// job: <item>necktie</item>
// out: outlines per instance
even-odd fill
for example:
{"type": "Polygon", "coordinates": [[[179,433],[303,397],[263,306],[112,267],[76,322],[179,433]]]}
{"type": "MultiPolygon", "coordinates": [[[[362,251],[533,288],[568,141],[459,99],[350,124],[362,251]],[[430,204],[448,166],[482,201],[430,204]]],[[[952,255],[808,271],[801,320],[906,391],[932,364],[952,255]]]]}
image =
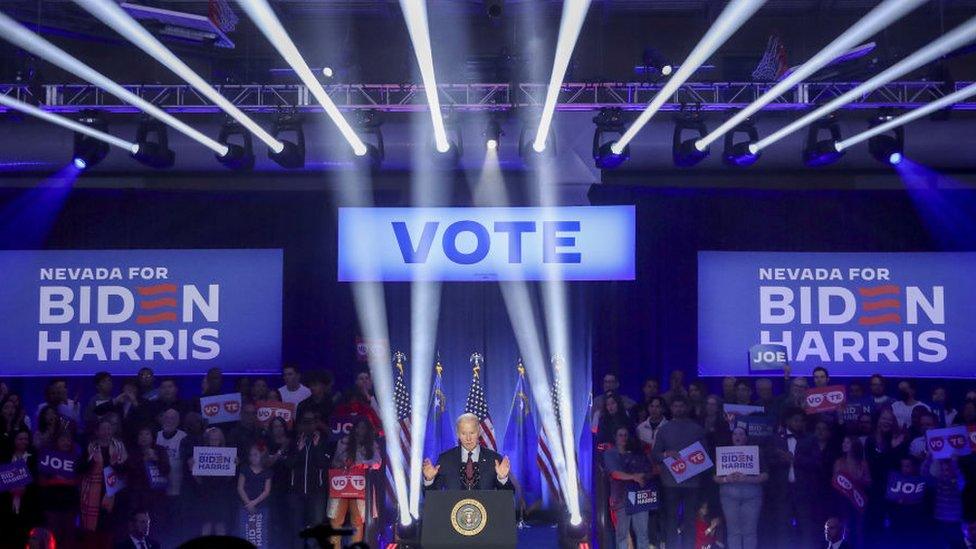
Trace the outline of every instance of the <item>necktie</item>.
{"type": "Polygon", "coordinates": [[[465,465],[465,479],[468,489],[471,489],[473,487],[474,479],[474,464],[472,458],[472,452],[469,451],[465,465]]]}

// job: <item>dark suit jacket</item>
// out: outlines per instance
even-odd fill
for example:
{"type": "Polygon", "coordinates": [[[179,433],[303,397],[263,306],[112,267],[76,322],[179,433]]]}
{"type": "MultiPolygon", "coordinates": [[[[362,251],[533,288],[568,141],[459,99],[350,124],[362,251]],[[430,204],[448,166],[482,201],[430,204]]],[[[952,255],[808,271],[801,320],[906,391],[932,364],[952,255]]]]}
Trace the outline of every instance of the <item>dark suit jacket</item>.
{"type": "MultiPolygon", "coordinates": [[[[124,540],[116,543],[113,549],[136,549],[136,545],[132,542],[131,538],[127,536],[124,540]]],[[[160,549],[161,547],[159,542],[150,538],[146,538],[145,542],[147,549],[160,549]]]]}
{"type": "MultiPolygon", "coordinates": [[[[442,489],[459,490],[465,489],[461,482],[460,472],[463,465],[461,458],[461,447],[457,446],[442,453],[438,459],[439,471],[433,482],[427,489],[438,490],[442,489]]],[[[503,457],[482,445],[479,455],[478,466],[479,479],[475,489],[486,490],[515,490],[511,476],[505,484],[499,484],[495,470],[495,461],[501,461],[503,457]]]]}
{"type": "MultiPolygon", "coordinates": [[[[850,542],[845,539],[838,547],[838,549],[852,549],[852,546],[850,542]]],[[[821,547],[825,548],[829,547],[829,544],[825,541],[821,543],[821,547]]]]}

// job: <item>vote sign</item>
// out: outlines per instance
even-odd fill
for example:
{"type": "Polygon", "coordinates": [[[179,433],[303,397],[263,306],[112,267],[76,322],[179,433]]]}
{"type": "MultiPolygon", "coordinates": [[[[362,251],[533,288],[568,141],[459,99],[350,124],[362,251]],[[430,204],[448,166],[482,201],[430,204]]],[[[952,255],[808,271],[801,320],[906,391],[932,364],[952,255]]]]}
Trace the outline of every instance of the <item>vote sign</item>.
{"type": "Polygon", "coordinates": [[[803,408],[806,414],[814,414],[835,411],[845,406],[846,402],[846,387],[842,385],[834,385],[820,388],[812,388],[807,390],[803,403],[803,408]]]}
{"type": "Polygon", "coordinates": [[[659,500],[659,492],[656,485],[651,487],[628,491],[626,503],[626,513],[630,515],[658,509],[660,505],[659,500]]]}
{"type": "Polygon", "coordinates": [[[55,451],[53,450],[44,450],[39,454],[38,467],[38,472],[44,475],[57,476],[67,479],[71,479],[75,478],[78,455],[73,453],[55,451]]]}
{"type": "Polygon", "coordinates": [[[237,453],[237,449],[232,447],[202,447],[196,446],[193,450],[193,464],[191,474],[194,476],[234,476],[236,471],[237,453]]]}
{"type": "Polygon", "coordinates": [[[240,413],[242,400],[241,393],[230,393],[226,394],[205,397],[201,397],[200,402],[202,417],[210,424],[226,423],[240,420],[240,413]]]}
{"type": "Polygon", "coordinates": [[[255,403],[257,409],[256,412],[259,423],[263,426],[267,426],[273,418],[278,417],[283,419],[290,430],[294,422],[295,412],[295,404],[273,401],[259,401],[255,403]]]}
{"type": "Polygon", "coordinates": [[[713,464],[708,454],[700,442],[695,443],[681,450],[677,459],[669,457],[664,459],[665,466],[671,474],[675,481],[679,484],[711,468],[713,464]]]}
{"type": "Polygon", "coordinates": [[[725,446],[716,448],[716,475],[723,476],[735,473],[741,473],[745,475],[760,475],[759,447],[751,445],[749,446],[725,446]]]}
{"type": "Polygon", "coordinates": [[[896,472],[890,472],[888,479],[886,494],[886,499],[900,505],[914,505],[922,502],[925,496],[926,486],[926,480],[920,476],[908,476],[902,475],[896,472]]]}
{"type": "Polygon", "coordinates": [[[934,458],[940,459],[966,455],[972,452],[972,433],[968,431],[966,426],[960,425],[946,428],[932,429],[926,432],[926,438],[927,448],[934,458]]]}
{"type": "Polygon", "coordinates": [[[103,475],[105,487],[105,492],[108,497],[113,497],[120,491],[126,487],[125,481],[110,465],[103,468],[103,475]]]}
{"type": "Polygon", "coordinates": [[[349,468],[351,469],[329,469],[329,498],[365,499],[365,493],[366,481],[365,474],[363,469],[349,468]]]}
{"type": "Polygon", "coordinates": [[[32,479],[24,461],[20,460],[8,464],[0,465],[0,492],[5,492],[24,487],[31,483],[32,479]]]}
{"type": "Polygon", "coordinates": [[[749,368],[751,372],[783,371],[788,362],[789,358],[787,349],[784,345],[774,344],[758,344],[752,346],[749,351],[749,368]]]}
{"type": "Polygon", "coordinates": [[[866,496],[861,487],[849,477],[843,473],[836,473],[832,479],[832,485],[834,489],[846,497],[854,506],[859,512],[863,512],[866,505],[866,496]]]}

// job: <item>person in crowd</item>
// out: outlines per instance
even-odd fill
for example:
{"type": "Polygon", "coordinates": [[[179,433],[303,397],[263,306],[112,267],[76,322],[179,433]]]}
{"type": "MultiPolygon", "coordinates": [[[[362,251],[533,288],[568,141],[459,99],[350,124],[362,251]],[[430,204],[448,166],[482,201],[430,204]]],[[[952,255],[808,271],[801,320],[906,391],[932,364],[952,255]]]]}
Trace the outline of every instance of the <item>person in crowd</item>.
{"type": "Polygon", "coordinates": [[[930,430],[938,427],[938,420],[935,414],[927,410],[923,410],[918,421],[918,427],[915,432],[917,435],[911,442],[909,446],[909,454],[919,460],[924,460],[927,453],[927,448],[926,433],[930,430]]]}
{"type": "Polygon", "coordinates": [[[331,457],[327,450],[327,445],[322,433],[316,429],[316,419],[314,413],[307,413],[299,418],[298,431],[292,443],[292,447],[285,456],[285,465],[288,470],[288,493],[287,497],[289,513],[292,520],[289,530],[295,532],[310,524],[317,524],[323,520],[327,491],[327,473],[331,457]]]}
{"type": "MultiPolygon", "coordinates": [[[[675,479],[668,467],[660,466],[668,472],[661,475],[667,517],[666,526],[667,548],[672,549],[689,549],[693,546],[695,514],[694,510],[698,509],[700,501],[701,474],[679,483],[675,479]]],[[[663,464],[666,458],[680,458],[679,452],[696,442],[704,444],[706,432],[702,426],[688,417],[689,409],[687,398],[683,395],[675,394],[671,397],[670,409],[673,418],[660,429],[657,434],[652,452],[654,464],[663,464]]]]}
{"type": "Polygon", "coordinates": [[[918,407],[922,407],[927,410],[930,410],[929,406],[922,402],[916,399],[916,387],[914,381],[905,379],[898,382],[899,400],[891,402],[891,408],[898,422],[902,429],[908,428],[911,424],[913,410],[918,407]]]}
{"type": "Polygon", "coordinates": [[[311,395],[311,390],[301,383],[301,375],[297,368],[293,365],[285,365],[282,369],[282,378],[285,384],[278,389],[283,402],[292,404],[296,406],[311,395]]]}
{"type": "Polygon", "coordinates": [[[650,481],[652,473],[651,466],[642,453],[631,450],[629,431],[624,425],[616,430],[614,446],[603,453],[604,465],[610,480],[610,492],[609,505],[614,526],[616,547],[620,549],[628,548],[632,529],[634,536],[634,547],[648,547],[649,541],[648,510],[630,512],[628,508],[628,493],[646,487],[650,481]]]}
{"type": "MultiPolygon", "coordinates": [[[[18,545],[22,544],[26,538],[37,512],[33,496],[35,487],[32,482],[26,486],[18,487],[0,493],[0,533],[0,543],[4,542],[6,537],[18,545]]],[[[32,478],[36,478],[37,465],[36,454],[31,446],[31,436],[26,430],[15,433],[10,451],[4,455],[0,456],[0,464],[5,465],[18,462],[23,462],[32,478]]]]}
{"type": "MultiPolygon", "coordinates": [[[[886,479],[890,471],[899,466],[901,458],[907,456],[910,441],[906,431],[902,429],[890,407],[885,407],[879,412],[874,432],[867,440],[865,446],[865,453],[871,473],[872,479],[886,479]]],[[[864,518],[865,543],[870,547],[883,546],[886,542],[884,526],[887,515],[887,505],[885,496],[886,484],[880,481],[872,483],[867,493],[867,503],[864,518]]]]}
{"type": "Polygon", "coordinates": [[[889,407],[893,404],[894,400],[891,396],[887,394],[886,381],[884,377],[880,374],[874,374],[870,377],[869,386],[872,401],[874,406],[875,413],[879,412],[882,408],[889,407]]]}
{"type": "Polygon", "coordinates": [[[818,366],[813,369],[813,376],[814,387],[818,388],[822,388],[830,385],[830,378],[828,370],[822,366],[818,366]]]}
{"type": "Polygon", "coordinates": [[[67,424],[54,407],[45,407],[41,412],[38,419],[38,427],[35,433],[34,432],[32,445],[36,447],[49,447],[53,442],[54,438],[58,432],[62,430],[67,424]]]}
{"type": "Polygon", "coordinates": [[[49,461],[53,455],[61,462],[62,468],[56,468],[52,465],[51,470],[38,469],[38,507],[42,510],[44,523],[49,527],[59,542],[66,547],[74,547],[77,541],[76,527],[79,505],[79,480],[77,476],[77,468],[81,459],[81,448],[74,442],[72,428],[61,430],[55,438],[54,444],[51,448],[39,449],[40,461],[47,457],[49,461]],[[52,451],[46,456],[47,451],[52,451]]]}
{"type": "MultiPolygon", "coordinates": [[[[833,465],[833,475],[845,475],[856,488],[866,494],[872,483],[872,477],[870,469],[864,455],[864,449],[857,437],[845,436],[842,441],[841,456],[837,458],[833,465]]],[[[845,510],[843,517],[848,527],[848,531],[853,530],[852,536],[856,546],[861,545],[860,541],[863,537],[863,528],[861,524],[861,511],[844,497],[841,501],[841,508],[845,510]]]]}
{"type": "Polygon", "coordinates": [[[156,381],[154,371],[149,367],[143,367],[139,369],[136,377],[138,393],[138,397],[144,402],[152,402],[159,398],[159,391],[156,386],[156,381]]]}
{"type": "MultiPolygon", "coordinates": [[[[660,474],[660,469],[653,461],[652,454],[657,435],[663,425],[668,421],[664,415],[666,404],[662,397],[654,397],[646,405],[646,419],[637,426],[637,437],[642,446],[643,452],[651,462],[651,479],[658,482],[660,474]]],[[[650,542],[656,546],[660,546],[665,540],[665,526],[662,513],[655,512],[648,515],[649,530],[648,535],[650,542]]]]}
{"type": "Polygon", "coordinates": [[[151,515],[146,509],[132,509],[129,515],[128,528],[127,536],[115,544],[115,549],[161,549],[160,543],[149,536],[151,524],[151,515]]]}
{"type": "Polygon", "coordinates": [[[320,424],[319,429],[324,431],[328,427],[325,423],[332,415],[335,405],[335,396],[332,392],[333,378],[331,372],[325,371],[323,372],[312,372],[307,378],[308,386],[310,390],[310,396],[299,404],[296,410],[296,416],[302,416],[307,411],[312,411],[320,424]]]}
{"type": "Polygon", "coordinates": [[[803,473],[798,474],[797,460],[801,440],[805,439],[806,419],[802,409],[793,407],[783,410],[784,431],[771,440],[772,448],[769,454],[769,466],[770,474],[768,504],[770,519],[771,533],[774,537],[774,546],[779,547],[795,546],[803,548],[808,547],[816,529],[813,517],[811,494],[806,493],[807,483],[799,482],[803,473]]]}
{"type": "Polygon", "coordinates": [[[19,403],[19,396],[12,394],[7,394],[0,402],[0,456],[9,451],[12,445],[14,434],[21,431],[30,431],[30,426],[27,420],[26,414],[23,408],[19,403]]]}
{"type": "Polygon", "coordinates": [[[962,405],[958,414],[955,419],[954,424],[959,425],[965,425],[969,426],[976,425],[976,400],[971,400],[967,399],[962,405]]]}
{"type": "Polygon", "coordinates": [[[280,392],[276,389],[270,389],[267,394],[267,401],[271,402],[275,402],[282,403],[282,398],[280,392]]]}
{"type": "Polygon", "coordinates": [[[723,522],[721,517],[712,512],[712,507],[708,501],[702,501],[699,506],[696,512],[694,549],[724,549],[725,545],[722,543],[723,535],[722,529],[723,522]]]}
{"type": "MultiPolygon", "coordinates": [[[[189,495],[195,507],[190,511],[201,521],[201,535],[226,535],[228,531],[228,526],[231,522],[231,511],[234,507],[234,478],[219,476],[197,476],[192,476],[194,489],[189,495]]],[[[223,431],[216,427],[209,427],[204,432],[203,445],[213,447],[228,447],[223,431]]],[[[188,467],[192,470],[193,464],[192,449],[188,467]]]]}
{"type": "Polygon", "coordinates": [[[976,516],[971,516],[961,524],[961,535],[953,543],[949,545],[949,549],[976,549],[976,516]]]}
{"type": "Polygon", "coordinates": [[[247,456],[250,448],[263,439],[262,434],[262,430],[258,422],[256,405],[252,402],[242,403],[239,421],[230,428],[227,436],[229,444],[237,448],[240,456],[247,456]]]}
{"type": "Polygon", "coordinates": [[[134,379],[125,379],[122,384],[120,397],[121,401],[117,408],[111,412],[118,415],[121,419],[122,433],[126,438],[131,438],[139,427],[152,421],[151,413],[146,401],[142,400],[139,396],[138,382],[134,379]]]}
{"type": "Polygon", "coordinates": [[[786,371],[784,383],[785,387],[788,387],[788,391],[780,399],[778,407],[780,411],[781,420],[786,421],[785,412],[788,409],[798,408],[802,409],[808,387],[808,380],[804,377],[789,377],[789,372],[786,371]]]}
{"type": "Polygon", "coordinates": [[[748,382],[744,380],[740,380],[736,382],[734,390],[734,403],[742,405],[753,405],[752,394],[752,389],[748,382]]]}
{"type": "MultiPolygon", "coordinates": [[[[932,491],[927,483],[922,483],[923,489],[921,494],[914,493],[907,495],[903,492],[897,493],[895,498],[888,492],[891,539],[895,540],[907,547],[924,547],[935,526],[932,522],[933,512],[932,491]]],[[[903,482],[920,480],[919,462],[913,457],[907,456],[902,458],[900,468],[897,472],[901,475],[903,482]]],[[[890,475],[886,480],[890,484],[893,479],[890,475]]]]}
{"type": "Polygon", "coordinates": [[[134,444],[129,450],[129,465],[128,484],[126,492],[130,508],[146,509],[153,516],[160,516],[166,497],[171,467],[168,450],[156,444],[156,434],[151,426],[145,425],[137,430],[134,444]]]}
{"type": "Polygon", "coordinates": [[[622,400],[614,393],[604,395],[603,404],[603,408],[600,412],[599,417],[599,423],[597,429],[596,444],[608,447],[613,445],[615,441],[615,433],[619,427],[625,427],[631,430],[632,424],[631,419],[626,413],[622,404],[622,400]]]}
{"type": "MultiPolygon", "coordinates": [[[[721,506],[725,519],[727,538],[726,546],[730,549],[756,549],[758,545],[758,526],[763,497],[763,485],[768,479],[766,460],[760,459],[760,475],[747,475],[737,472],[726,475],[714,476],[714,480],[719,486],[721,506]]],[[[746,430],[737,426],[731,433],[731,442],[733,446],[743,446],[750,445],[746,430]]]]}
{"type": "Polygon", "coordinates": [[[94,381],[95,393],[88,402],[83,411],[83,418],[85,425],[92,426],[96,425],[98,420],[117,407],[120,402],[120,394],[118,398],[112,396],[114,385],[113,377],[109,372],[101,371],[94,374],[94,381]]]}
{"type": "Polygon", "coordinates": [[[369,371],[363,370],[357,373],[354,385],[344,393],[342,400],[336,407],[333,413],[333,417],[364,415],[369,418],[377,434],[382,435],[382,425],[378,413],[378,406],[374,405],[375,399],[372,393],[372,383],[369,371]]]}
{"type": "Polygon", "coordinates": [[[731,403],[736,401],[736,386],[738,382],[737,378],[733,376],[727,376],[722,379],[722,392],[721,396],[723,401],[731,403]]]}
{"type": "Polygon", "coordinates": [[[821,418],[815,423],[812,436],[801,437],[798,442],[794,462],[794,468],[797,485],[802,492],[808,495],[810,519],[808,523],[810,533],[815,532],[817,526],[826,520],[830,514],[832,497],[831,482],[831,475],[836,459],[840,453],[839,444],[835,439],[833,424],[821,418]]]}
{"type": "Polygon", "coordinates": [[[259,402],[266,401],[268,396],[269,388],[267,381],[263,378],[256,378],[251,385],[249,394],[245,398],[249,399],[252,402],[259,402]]]}
{"type": "MultiPolygon", "coordinates": [[[[379,470],[382,464],[382,455],[371,423],[365,418],[361,418],[356,421],[350,434],[345,436],[338,442],[332,462],[332,468],[358,471],[365,474],[370,470],[379,470]]],[[[333,528],[341,528],[348,518],[355,531],[351,538],[352,543],[362,542],[367,514],[366,497],[362,499],[355,498],[330,498],[326,514],[333,528]]],[[[338,537],[332,541],[336,549],[342,547],[338,537]]]]}
{"type": "Polygon", "coordinates": [[[270,508],[268,504],[272,489],[272,471],[265,467],[266,456],[264,444],[254,444],[247,449],[248,463],[241,468],[237,478],[237,492],[242,505],[239,515],[239,531],[242,537],[259,549],[269,547],[269,534],[271,529],[270,508]]]}
{"type": "Polygon", "coordinates": [[[687,396],[689,408],[689,418],[696,420],[702,418],[704,414],[706,395],[708,394],[706,385],[700,381],[693,381],[688,386],[687,396]]]}
{"type": "MultiPolygon", "coordinates": [[[[191,452],[188,448],[190,443],[187,432],[179,429],[180,421],[180,413],[174,408],[170,408],[162,413],[160,417],[161,429],[156,435],[155,445],[164,451],[170,464],[165,495],[163,499],[165,503],[159,506],[162,512],[157,515],[157,519],[162,526],[161,530],[168,545],[175,545],[173,536],[183,523],[181,497],[183,493],[184,461],[183,457],[191,452]]],[[[166,380],[159,386],[162,394],[166,380]]]]}
{"type": "MultiPolygon", "coordinates": [[[[608,394],[614,394],[619,396],[618,392],[620,385],[619,379],[617,373],[607,372],[603,378],[603,392],[595,396],[593,402],[593,407],[594,413],[592,417],[592,424],[596,426],[599,422],[599,412],[605,408],[604,401],[608,394]]],[[[622,404],[622,410],[627,411],[633,408],[636,404],[634,400],[625,396],[619,398],[618,403],[622,404]]]]}
{"type": "Polygon", "coordinates": [[[683,370],[675,369],[669,375],[669,389],[662,395],[669,406],[672,399],[676,396],[688,397],[688,391],[685,385],[685,376],[683,370]]]}
{"type": "Polygon", "coordinates": [[[730,431],[729,424],[725,417],[722,399],[716,395],[709,395],[705,400],[705,404],[703,414],[699,419],[706,433],[706,440],[709,446],[712,447],[728,444],[730,439],[730,431]]]}
{"type": "Polygon", "coordinates": [[[930,454],[922,466],[923,475],[927,476],[933,485],[933,514],[935,539],[939,541],[939,546],[946,546],[951,545],[957,541],[959,534],[959,527],[963,517],[963,503],[962,499],[964,479],[958,466],[957,457],[936,459],[930,454]]]}
{"type": "Polygon", "coordinates": [[[830,517],[824,524],[824,533],[825,543],[820,545],[825,549],[852,549],[851,545],[846,539],[846,527],[840,518],[836,517],[830,517]]]}
{"type": "MultiPolygon", "coordinates": [[[[179,388],[175,379],[171,378],[163,378],[159,383],[157,398],[148,402],[149,415],[152,419],[160,424],[162,423],[160,415],[171,409],[176,411],[181,418],[191,411],[191,402],[181,399],[179,395],[179,388]]],[[[198,407],[195,411],[199,411],[198,407]]]]}
{"type": "Polygon", "coordinates": [[[109,544],[116,526],[116,495],[109,494],[105,484],[112,479],[106,479],[106,474],[114,474],[117,479],[122,479],[127,472],[129,458],[127,448],[120,439],[115,436],[116,427],[107,415],[96,424],[93,438],[84,452],[79,470],[82,474],[80,489],[80,526],[93,547],[105,546],[109,544]]]}
{"type": "MultiPolygon", "coordinates": [[[[280,417],[273,417],[269,422],[266,432],[268,466],[272,473],[272,489],[269,504],[272,509],[288,509],[287,499],[290,471],[286,464],[288,453],[292,447],[289,429],[285,420],[280,417]]],[[[273,539],[288,539],[295,533],[287,531],[292,522],[288,517],[288,513],[276,513],[272,518],[271,527],[273,539]]]]}
{"type": "Polygon", "coordinates": [[[872,435],[874,431],[874,422],[871,413],[865,412],[859,415],[857,419],[855,434],[866,448],[867,441],[872,435]]]}
{"type": "Polygon", "coordinates": [[[38,419],[45,408],[50,407],[56,410],[60,416],[76,425],[82,420],[78,402],[74,399],[68,398],[68,392],[67,381],[63,379],[55,378],[49,381],[45,389],[44,395],[45,399],[38,407],[35,414],[38,419]]]}
{"type": "Polygon", "coordinates": [[[252,381],[249,376],[241,376],[236,379],[235,384],[235,391],[241,394],[242,402],[246,402],[250,400],[249,396],[251,393],[251,387],[252,381]]]}
{"type": "Polygon", "coordinates": [[[773,387],[773,381],[769,378],[763,377],[755,379],[756,404],[765,407],[767,412],[771,412],[770,408],[776,399],[773,387]]]}
{"type": "Polygon", "coordinates": [[[635,407],[637,414],[637,419],[638,423],[642,422],[646,419],[647,415],[646,407],[651,400],[660,396],[660,384],[656,378],[647,378],[642,386],[642,392],[640,402],[635,407]]]}
{"type": "Polygon", "coordinates": [[[946,387],[942,385],[937,385],[932,389],[931,396],[931,411],[935,414],[938,421],[938,427],[946,427],[952,425],[958,413],[952,406],[948,398],[948,393],[946,387]]]}

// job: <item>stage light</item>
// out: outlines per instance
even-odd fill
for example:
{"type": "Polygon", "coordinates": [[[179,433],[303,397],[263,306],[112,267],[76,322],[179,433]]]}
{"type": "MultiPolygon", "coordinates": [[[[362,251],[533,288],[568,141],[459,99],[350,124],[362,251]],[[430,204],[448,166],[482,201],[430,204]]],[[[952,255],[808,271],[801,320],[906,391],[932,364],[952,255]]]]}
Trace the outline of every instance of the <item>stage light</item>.
{"type": "Polygon", "coordinates": [[[624,149],[629,143],[659,109],[718,48],[764,4],[766,0],[731,0],[687,58],[618,141],[612,145],[612,152],[618,155],[622,154],[624,149]]]}
{"type": "MultiPolygon", "coordinates": [[[[274,151],[279,152],[284,148],[283,144],[275,139],[255,122],[209,84],[175,55],[112,0],[73,0],[80,6],[96,17],[175,73],[213,103],[264,142],[274,151]]],[[[218,157],[227,156],[216,149],[218,157]]]]}
{"type": "Polygon", "coordinates": [[[592,119],[596,126],[592,144],[592,154],[596,167],[605,170],[614,169],[630,158],[630,149],[628,144],[619,152],[615,152],[613,148],[614,140],[605,137],[615,135],[622,135],[624,127],[623,111],[619,108],[604,108],[592,119]]]}
{"type": "Polygon", "coordinates": [[[568,0],[563,3],[563,8],[557,42],[550,79],[547,90],[543,109],[533,144],[533,149],[541,154],[545,149],[548,136],[562,84],[576,43],[591,0],[568,0]]]}
{"type": "Polygon", "coordinates": [[[301,115],[293,112],[279,114],[272,128],[272,134],[285,145],[281,152],[275,152],[269,149],[268,157],[284,168],[293,169],[303,168],[305,164],[306,152],[305,139],[301,115]],[[285,139],[282,135],[292,135],[292,140],[285,139]]]}
{"type": "Polygon", "coordinates": [[[400,4],[418,63],[427,99],[434,132],[435,145],[438,152],[445,153],[450,148],[442,115],[434,69],[428,21],[426,0],[400,0],[400,4]]]}
{"type": "Polygon", "coordinates": [[[651,81],[651,77],[664,76],[670,76],[673,71],[673,66],[659,50],[651,46],[644,48],[641,59],[642,63],[641,67],[646,78],[651,81]]]}
{"type": "MultiPolygon", "coordinates": [[[[900,162],[903,158],[904,146],[904,128],[900,126],[892,129],[884,133],[871,137],[868,141],[868,146],[869,152],[878,162],[888,165],[894,165],[900,162]]],[[[890,121],[894,119],[891,112],[886,109],[881,112],[870,121],[870,127],[874,127],[890,121]]]]}
{"type": "Polygon", "coordinates": [[[836,118],[830,117],[818,121],[810,125],[803,154],[804,163],[809,167],[816,167],[826,165],[837,161],[844,153],[838,145],[841,138],[840,129],[836,118]],[[820,139],[820,134],[825,131],[829,134],[827,139],[820,139]]]}
{"type": "MultiPolygon", "coordinates": [[[[109,144],[103,140],[86,133],[75,132],[73,138],[73,163],[78,168],[84,170],[94,167],[104,159],[109,153],[109,144]]],[[[108,124],[100,112],[94,111],[83,111],[78,120],[80,124],[106,134],[108,130],[108,124]]],[[[139,147],[138,143],[130,149],[132,154],[137,154],[139,147]]]]}
{"type": "Polygon", "coordinates": [[[707,134],[707,129],[699,113],[695,112],[682,115],[676,120],[673,135],[672,151],[674,164],[679,167],[692,167],[700,162],[709,155],[709,149],[700,150],[695,146],[696,140],[707,134]],[[683,136],[686,131],[694,132],[695,136],[687,139],[683,136]]]}
{"type": "Polygon", "coordinates": [[[499,122],[493,117],[488,120],[483,134],[485,138],[485,142],[487,150],[496,150],[499,146],[501,137],[503,134],[499,122]]]}
{"type": "Polygon", "coordinates": [[[225,155],[216,155],[217,159],[227,168],[238,171],[253,169],[255,162],[251,134],[233,119],[228,119],[222,126],[218,139],[220,143],[224,144],[229,148],[225,155]]]}
{"type": "Polygon", "coordinates": [[[130,142],[71,119],[51,113],[7,95],[0,94],[0,104],[7,107],[25,114],[33,116],[62,127],[85,135],[131,152],[138,150],[136,143],[130,142]]]}
{"type": "MultiPolygon", "coordinates": [[[[335,124],[358,156],[366,155],[366,146],[355,132],[316,78],[266,0],[237,0],[239,4],[279,53],[295,71],[298,76],[335,124]]],[[[281,152],[283,145],[274,151],[281,152]]]]}
{"type": "Polygon", "coordinates": [[[332,78],[334,75],[334,70],[330,67],[327,66],[322,68],[322,73],[325,78],[332,78]]]}
{"type": "Polygon", "coordinates": [[[903,159],[903,153],[895,152],[890,155],[888,160],[889,164],[894,165],[898,165],[903,159]]]}
{"type": "Polygon", "coordinates": [[[589,526],[581,516],[577,515],[563,518],[559,523],[558,528],[558,544],[561,549],[580,549],[586,545],[585,540],[589,530],[589,526]]]}
{"type": "Polygon", "coordinates": [[[753,151],[752,146],[758,139],[758,132],[752,120],[746,120],[738,127],[727,133],[725,137],[723,156],[723,161],[726,165],[736,167],[745,167],[753,164],[759,159],[760,155],[757,151],[753,151]],[[742,133],[746,135],[746,140],[740,141],[735,141],[735,134],[742,133]]]}
{"type": "Polygon", "coordinates": [[[380,112],[369,110],[355,111],[354,123],[359,133],[364,137],[362,153],[354,149],[353,165],[360,169],[375,171],[380,168],[385,157],[385,150],[384,139],[381,127],[384,121],[380,112]]]}
{"type": "Polygon", "coordinates": [[[196,130],[118,84],[51,43],[39,35],[29,30],[4,14],[0,13],[0,36],[21,48],[32,53],[97,86],[170,126],[219,154],[226,153],[226,147],[196,130]]]}
{"type": "Polygon", "coordinates": [[[696,148],[703,150],[719,138],[768,104],[781,96],[794,86],[834,60],[839,56],[910,12],[922,4],[926,0],[886,0],[865,16],[793,72],[702,139],[696,143],[696,148]]]}
{"type": "Polygon", "coordinates": [[[81,170],[85,170],[87,167],[87,161],[82,158],[77,157],[73,159],[73,164],[77,169],[81,170]]]}
{"type": "Polygon", "coordinates": [[[974,17],[873,77],[775,132],[755,145],[758,152],[812,122],[822,118],[851,102],[866,96],[886,84],[919,68],[972,41],[976,34],[976,17],[974,17]]]}
{"type": "MultiPolygon", "coordinates": [[[[175,153],[168,147],[168,126],[158,120],[150,118],[139,123],[136,140],[138,149],[132,152],[133,158],[145,165],[158,169],[171,168],[175,162],[175,153]]],[[[221,149],[226,149],[226,146],[221,146],[221,149]]]]}

